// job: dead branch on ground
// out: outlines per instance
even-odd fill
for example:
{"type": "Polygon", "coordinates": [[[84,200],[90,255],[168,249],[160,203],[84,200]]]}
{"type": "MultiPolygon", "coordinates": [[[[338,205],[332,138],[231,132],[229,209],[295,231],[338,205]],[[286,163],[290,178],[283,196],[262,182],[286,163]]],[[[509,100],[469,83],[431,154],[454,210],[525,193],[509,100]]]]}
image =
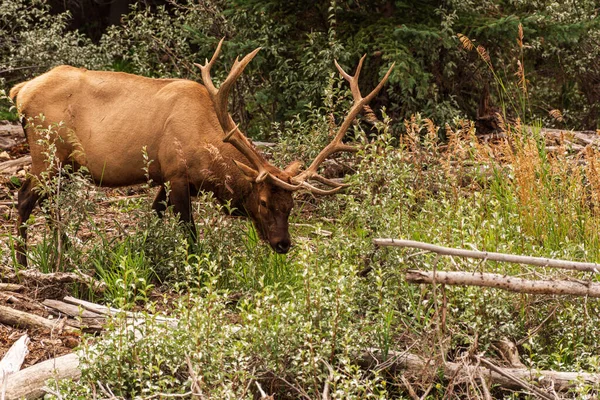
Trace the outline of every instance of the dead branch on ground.
{"type": "Polygon", "coordinates": [[[50,285],[76,283],[84,284],[91,288],[94,292],[99,293],[103,292],[105,289],[105,283],[97,280],[92,277],[81,272],[65,272],[43,273],[34,269],[24,269],[14,272],[10,267],[0,266],[0,272],[2,272],[2,280],[11,283],[27,281],[34,281],[37,283],[44,285],[50,285]]]}
{"type": "Polygon", "coordinates": [[[502,253],[477,251],[453,248],[445,247],[417,241],[397,239],[379,238],[372,241],[377,246],[389,246],[415,248],[433,252],[442,255],[455,256],[469,258],[481,259],[489,261],[495,261],[515,263],[544,267],[548,267],[589,272],[600,273],[600,264],[553,259],[538,257],[534,257],[502,253]]]}
{"type": "Polygon", "coordinates": [[[10,381],[7,386],[6,393],[7,399],[35,399],[43,397],[45,393],[43,389],[46,381],[51,378],[60,379],[77,379],[81,376],[81,372],[79,368],[79,358],[77,354],[72,353],[63,356],[45,361],[24,369],[12,375],[10,381]]]}
{"type": "Polygon", "coordinates": [[[19,284],[8,283],[4,283],[0,282],[0,291],[7,291],[14,292],[18,292],[24,289],[24,286],[19,284]]]}
{"type": "Polygon", "coordinates": [[[31,314],[0,305],[0,322],[12,326],[18,326],[33,329],[56,330],[58,331],[63,330],[70,332],[78,331],[76,329],[69,326],[64,326],[63,320],[50,320],[37,315],[31,314]]]}
{"type": "Polygon", "coordinates": [[[458,271],[434,271],[408,270],[406,273],[406,279],[409,283],[422,284],[432,284],[437,283],[441,284],[489,287],[501,289],[513,292],[535,294],[568,295],[593,297],[594,298],[600,298],[600,284],[583,281],[551,280],[531,280],[493,273],[470,272],[458,271]]]}
{"type": "Polygon", "coordinates": [[[15,172],[19,169],[27,165],[31,164],[31,156],[27,155],[17,159],[7,161],[0,163],[0,172],[15,172]]]}
{"type": "MultiPolygon", "coordinates": [[[[600,383],[600,374],[596,374],[580,372],[563,372],[522,368],[505,368],[493,366],[511,375],[511,379],[494,370],[475,365],[466,365],[462,363],[427,360],[411,353],[389,351],[386,360],[379,349],[371,349],[360,357],[357,362],[361,367],[371,370],[375,369],[380,371],[384,369],[393,374],[402,372],[419,376],[428,373],[434,374],[440,369],[446,378],[455,377],[466,380],[470,376],[483,376],[488,383],[498,385],[505,389],[518,390],[524,389],[522,385],[515,382],[514,377],[540,388],[550,387],[559,392],[565,392],[579,384],[585,384],[597,387],[600,383]],[[379,367],[385,364],[384,368],[379,367]]],[[[545,392],[549,396],[553,397],[545,392]]]]}

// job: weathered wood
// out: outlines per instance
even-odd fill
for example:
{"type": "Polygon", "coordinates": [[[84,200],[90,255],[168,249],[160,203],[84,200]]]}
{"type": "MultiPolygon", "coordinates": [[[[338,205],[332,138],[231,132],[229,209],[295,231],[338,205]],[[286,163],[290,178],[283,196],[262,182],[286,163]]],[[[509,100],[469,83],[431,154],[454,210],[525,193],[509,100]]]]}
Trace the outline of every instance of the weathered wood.
{"type": "Polygon", "coordinates": [[[133,314],[129,312],[114,308],[98,304],[75,298],[70,296],[63,297],[64,302],[74,305],[79,306],[87,310],[97,314],[108,315],[115,315],[121,313],[125,313],[126,315],[133,314]]]}
{"type": "Polygon", "coordinates": [[[57,358],[45,361],[22,370],[12,376],[6,391],[6,400],[27,399],[37,399],[42,397],[45,393],[43,389],[46,381],[51,378],[58,379],[79,379],[81,372],[79,368],[79,357],[74,352],[57,358]]]}
{"type": "Polygon", "coordinates": [[[78,328],[85,331],[101,331],[106,317],[102,315],[83,309],[82,307],[69,304],[57,300],[47,299],[41,303],[52,313],[58,316],[62,317],[66,315],[73,318],[67,319],[66,323],[71,326],[78,328]]]}
{"type": "Polygon", "coordinates": [[[540,294],[565,295],[584,296],[596,298],[600,298],[600,284],[583,281],[547,280],[530,280],[492,273],[453,271],[431,271],[409,270],[406,273],[406,280],[411,283],[422,284],[422,283],[429,284],[435,283],[451,285],[459,285],[487,287],[496,288],[519,293],[540,294]]]}
{"type": "Polygon", "coordinates": [[[72,332],[77,330],[68,326],[61,326],[63,325],[60,321],[54,320],[54,321],[32,314],[31,314],[0,305],[0,322],[12,326],[24,327],[34,329],[60,330],[61,329],[72,332]]]}
{"type": "Polygon", "coordinates": [[[537,397],[542,398],[548,400],[558,400],[558,397],[553,393],[548,392],[541,390],[535,386],[529,383],[503,368],[497,366],[486,359],[475,354],[474,357],[478,362],[482,364],[491,371],[495,372],[512,381],[517,385],[529,392],[536,393],[537,397]]]}
{"type": "Polygon", "coordinates": [[[38,310],[45,313],[46,309],[42,305],[35,300],[21,293],[8,291],[0,291],[0,300],[4,301],[7,304],[11,304],[18,305],[22,308],[29,311],[34,310],[38,310]]]}
{"type": "Polygon", "coordinates": [[[24,137],[24,133],[23,129],[21,125],[17,123],[13,123],[6,121],[2,120],[4,121],[0,121],[0,136],[13,136],[24,137]]]}
{"type": "MultiPolygon", "coordinates": [[[[540,135],[545,137],[559,140],[563,137],[567,138],[572,137],[574,141],[583,146],[592,145],[596,145],[600,144],[600,137],[596,131],[576,131],[559,129],[545,128],[540,128],[540,135]]],[[[526,127],[532,132],[534,128],[530,127],[526,127]]]]}
{"type": "Polygon", "coordinates": [[[19,371],[28,352],[29,337],[25,334],[18,339],[9,349],[0,362],[0,398],[4,399],[7,385],[12,375],[19,371]]]}
{"type": "Polygon", "coordinates": [[[2,279],[9,282],[22,282],[25,280],[32,280],[40,284],[45,285],[77,283],[85,284],[86,285],[96,292],[103,292],[106,285],[104,282],[97,280],[88,275],[82,273],[68,272],[43,273],[34,269],[21,269],[16,273],[12,271],[12,269],[5,267],[0,267],[3,272],[2,279]]]}
{"type": "Polygon", "coordinates": [[[14,138],[4,136],[0,136],[0,151],[8,150],[17,145],[17,140],[13,139],[14,138]]]}
{"type": "Polygon", "coordinates": [[[31,164],[31,157],[32,156],[28,155],[14,160],[11,160],[0,163],[0,172],[9,172],[9,170],[13,170],[15,171],[21,167],[31,164]]]}
{"type": "MultiPolygon", "coordinates": [[[[426,360],[414,354],[389,351],[388,358],[384,360],[380,350],[373,349],[362,355],[357,362],[365,369],[387,370],[392,373],[406,372],[422,376],[429,371],[431,373],[441,370],[447,379],[469,379],[469,377],[483,376],[489,382],[507,389],[520,389],[521,387],[512,380],[497,372],[481,366],[450,362],[444,362],[440,360],[426,360]]],[[[497,367],[513,376],[539,387],[550,387],[557,391],[564,392],[572,388],[578,383],[583,383],[597,387],[600,383],[600,374],[596,374],[581,372],[563,372],[522,368],[505,368],[497,367]]]]}
{"type": "MultiPolygon", "coordinates": [[[[75,298],[70,296],[66,296],[63,300],[64,302],[80,306],[87,310],[91,311],[95,313],[106,315],[114,315],[121,314],[125,315],[129,318],[137,319],[143,317],[139,314],[93,303],[83,300],[75,298]]],[[[160,322],[166,322],[169,324],[174,325],[178,323],[177,319],[164,317],[160,316],[153,316],[153,319],[160,322]]]]}
{"type": "Polygon", "coordinates": [[[504,361],[508,363],[509,366],[513,368],[524,368],[525,366],[521,361],[516,344],[509,340],[509,339],[505,337],[501,339],[493,343],[493,344],[502,356],[504,361]]]}
{"type": "Polygon", "coordinates": [[[533,257],[492,252],[485,252],[445,247],[417,241],[397,239],[381,238],[373,239],[373,243],[378,246],[388,246],[416,248],[437,253],[443,255],[480,259],[492,261],[497,261],[524,264],[545,267],[600,273],[600,264],[553,259],[538,257],[533,257]]]}
{"type": "Polygon", "coordinates": [[[102,319],[106,318],[103,315],[90,311],[78,306],[51,299],[46,299],[41,303],[46,306],[57,310],[69,316],[74,317],[79,317],[83,319],[102,319]]]}
{"type": "Polygon", "coordinates": [[[20,291],[24,289],[24,286],[19,284],[9,283],[1,283],[0,281],[0,291],[7,291],[16,292],[20,291]]]}

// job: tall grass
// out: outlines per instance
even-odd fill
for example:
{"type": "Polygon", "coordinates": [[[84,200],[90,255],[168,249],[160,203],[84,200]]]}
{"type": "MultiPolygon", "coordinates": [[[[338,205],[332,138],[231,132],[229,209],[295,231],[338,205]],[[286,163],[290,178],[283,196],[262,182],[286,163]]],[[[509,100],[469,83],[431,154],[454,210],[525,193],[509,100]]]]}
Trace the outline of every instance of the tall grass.
{"type": "MultiPolygon", "coordinates": [[[[121,398],[167,394],[184,395],[193,389],[212,398],[251,398],[256,381],[280,398],[320,398],[327,381],[333,398],[407,398],[408,384],[421,395],[431,386],[428,398],[481,398],[477,384],[443,378],[434,370],[402,380],[398,375],[361,371],[356,358],[368,348],[413,352],[431,360],[463,360],[473,353],[500,359],[495,343],[505,337],[517,344],[523,361],[534,368],[600,371],[598,336],[600,332],[600,302],[592,299],[576,300],[555,296],[529,296],[479,288],[414,286],[404,281],[403,272],[409,268],[498,272],[532,278],[591,279],[587,274],[439,257],[417,251],[373,248],[372,239],[377,236],[408,238],[449,246],[587,261],[600,261],[599,224],[600,177],[596,150],[572,151],[565,139],[549,148],[539,127],[523,125],[520,118],[501,117],[503,133],[495,142],[481,142],[470,121],[456,121],[441,128],[419,114],[404,122],[405,133],[395,136],[384,113],[384,121],[368,134],[357,127],[353,135],[364,144],[356,159],[345,159],[357,172],[347,179],[353,186],[342,195],[316,199],[308,197],[292,217],[292,235],[296,246],[288,255],[275,255],[260,241],[250,222],[225,216],[228,206],[218,205],[209,193],[194,204],[200,235],[193,255],[174,216],[168,212],[164,221],[153,218],[148,206],[126,210],[138,216],[135,227],[110,239],[103,237],[101,245],[77,247],[90,269],[114,282],[112,296],[132,302],[146,297],[147,271],[153,271],[177,298],[169,303],[173,315],[181,321],[176,327],[166,327],[149,317],[143,329],[116,324],[87,354],[81,383],[62,383],[62,394],[82,399],[108,385],[121,398]],[[314,235],[320,228],[332,232],[329,236],[314,235]]],[[[330,131],[330,118],[322,118],[316,109],[309,124],[290,124],[299,133],[294,140],[311,154],[310,141],[320,142],[330,131]]],[[[504,108],[516,106],[524,116],[527,108],[507,90],[504,96],[512,98],[504,108]]],[[[517,76],[521,95],[527,94],[524,69],[517,76]]],[[[598,389],[580,385],[573,396],[584,396],[598,389]]],[[[513,396],[497,389],[494,397],[513,396]]]]}

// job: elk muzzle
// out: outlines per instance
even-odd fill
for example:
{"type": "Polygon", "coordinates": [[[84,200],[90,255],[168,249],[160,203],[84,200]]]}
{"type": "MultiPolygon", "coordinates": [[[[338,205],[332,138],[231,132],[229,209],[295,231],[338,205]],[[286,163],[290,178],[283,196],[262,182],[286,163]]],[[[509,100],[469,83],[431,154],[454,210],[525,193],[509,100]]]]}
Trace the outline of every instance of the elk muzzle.
{"type": "Polygon", "coordinates": [[[286,238],[274,240],[270,241],[269,243],[272,248],[276,253],[281,254],[286,254],[289,250],[291,247],[291,241],[289,237],[286,237],[286,238]]]}

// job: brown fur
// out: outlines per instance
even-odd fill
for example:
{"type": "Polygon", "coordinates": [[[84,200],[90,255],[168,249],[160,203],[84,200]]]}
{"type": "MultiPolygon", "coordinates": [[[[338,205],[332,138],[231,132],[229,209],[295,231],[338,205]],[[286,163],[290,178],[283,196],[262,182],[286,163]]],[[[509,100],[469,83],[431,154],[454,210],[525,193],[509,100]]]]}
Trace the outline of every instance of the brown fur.
{"type": "MultiPolygon", "coordinates": [[[[164,210],[163,201],[168,200],[183,221],[193,226],[190,197],[200,190],[211,190],[221,202],[231,201],[232,205],[253,220],[261,236],[278,252],[287,252],[290,246],[287,218],[293,205],[292,194],[265,182],[253,183],[234,162],[250,165],[247,159],[233,146],[223,142],[224,135],[205,87],[193,81],[177,79],[152,79],[124,73],[92,71],[66,66],[60,66],[34,79],[17,85],[10,92],[22,114],[35,125],[42,123],[34,117],[44,114],[43,127],[63,121],[64,125],[58,132],[59,140],[55,141],[58,157],[63,164],[86,165],[95,184],[105,186],[124,186],[146,182],[143,147],[152,163],[149,168],[150,179],[159,184],[171,183],[171,195],[168,199],[162,186],[153,206],[159,214],[164,210]]],[[[19,231],[25,241],[26,233],[23,223],[27,220],[38,199],[30,178],[19,192],[19,231]]],[[[35,177],[47,168],[43,146],[38,143],[39,137],[32,127],[27,127],[27,133],[32,159],[31,174],[35,177]]],[[[267,163],[270,173],[287,182],[298,171],[295,166],[289,170],[280,170],[267,163]]],[[[26,264],[25,247],[20,249],[20,263],[26,264]]]]}

